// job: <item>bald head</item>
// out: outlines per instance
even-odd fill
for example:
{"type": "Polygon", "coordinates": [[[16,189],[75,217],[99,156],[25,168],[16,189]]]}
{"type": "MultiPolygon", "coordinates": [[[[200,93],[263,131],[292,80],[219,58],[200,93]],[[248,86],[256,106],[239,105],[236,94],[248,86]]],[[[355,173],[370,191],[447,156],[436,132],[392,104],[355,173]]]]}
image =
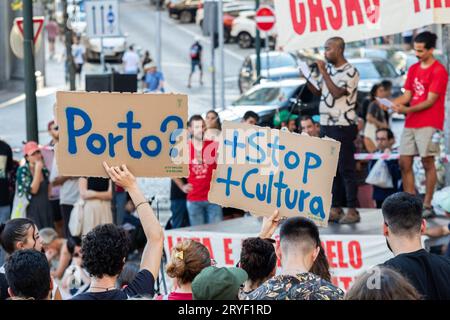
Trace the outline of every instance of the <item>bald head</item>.
{"type": "Polygon", "coordinates": [[[338,61],[344,59],[345,42],[343,38],[339,37],[333,37],[329,39],[328,39],[325,44],[325,57],[328,62],[335,65],[338,61]]]}

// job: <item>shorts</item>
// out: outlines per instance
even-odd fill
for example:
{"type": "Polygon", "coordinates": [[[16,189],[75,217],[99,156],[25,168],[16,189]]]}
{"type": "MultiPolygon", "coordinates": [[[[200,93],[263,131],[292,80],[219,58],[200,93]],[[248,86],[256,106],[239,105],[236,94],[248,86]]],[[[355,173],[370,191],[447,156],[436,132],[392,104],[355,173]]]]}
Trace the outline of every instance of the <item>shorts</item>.
{"type": "Polygon", "coordinates": [[[202,65],[200,61],[201,60],[197,60],[193,59],[195,60],[191,60],[191,72],[192,74],[195,70],[195,67],[198,66],[200,71],[202,71],[202,65]]]}
{"type": "Polygon", "coordinates": [[[424,127],[422,128],[404,128],[401,138],[399,151],[400,155],[413,156],[418,155],[422,158],[432,156],[438,156],[440,153],[440,148],[439,143],[433,142],[432,136],[439,130],[432,127],[424,127]]]}
{"type": "Polygon", "coordinates": [[[77,74],[81,74],[82,69],[83,65],[84,64],[75,64],[75,71],[77,74]]]}

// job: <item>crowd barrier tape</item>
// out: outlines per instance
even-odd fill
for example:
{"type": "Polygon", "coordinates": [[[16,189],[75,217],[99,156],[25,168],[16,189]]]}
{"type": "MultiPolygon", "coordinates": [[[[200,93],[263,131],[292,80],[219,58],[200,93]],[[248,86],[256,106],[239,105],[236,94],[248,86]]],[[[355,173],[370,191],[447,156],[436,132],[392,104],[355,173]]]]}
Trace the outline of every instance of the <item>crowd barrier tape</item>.
{"type": "MultiPolygon", "coordinates": [[[[395,153],[371,153],[373,154],[367,153],[359,153],[355,154],[355,160],[377,160],[381,159],[386,160],[394,160],[399,159],[400,155],[401,154],[395,153]]],[[[441,156],[441,159],[446,163],[450,162],[450,155],[445,155],[441,156]]],[[[415,157],[418,158],[420,157],[415,157]]]]}

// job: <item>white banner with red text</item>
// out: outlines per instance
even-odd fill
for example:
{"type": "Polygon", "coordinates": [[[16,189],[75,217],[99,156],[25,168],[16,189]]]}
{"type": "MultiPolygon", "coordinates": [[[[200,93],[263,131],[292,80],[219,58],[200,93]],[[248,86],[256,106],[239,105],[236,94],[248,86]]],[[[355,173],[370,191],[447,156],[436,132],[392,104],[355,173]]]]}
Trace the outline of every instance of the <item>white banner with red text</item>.
{"type": "MultiPolygon", "coordinates": [[[[332,282],[343,290],[347,290],[360,273],[393,257],[392,253],[388,249],[386,245],[386,241],[383,235],[321,235],[322,244],[325,250],[329,263],[332,276],[332,282]]],[[[200,242],[209,249],[211,257],[217,262],[218,266],[224,266],[231,267],[236,265],[240,259],[241,244],[243,240],[249,237],[255,237],[255,234],[232,234],[217,232],[177,230],[168,230],[164,232],[166,237],[165,246],[166,253],[170,254],[171,250],[177,243],[187,239],[191,239],[200,242]]],[[[274,238],[279,242],[279,236],[274,238]]],[[[278,260],[278,268],[281,264],[278,260]]]]}
{"type": "Polygon", "coordinates": [[[437,23],[450,23],[450,0],[444,0],[307,0],[275,0],[277,39],[277,48],[287,51],[292,51],[307,48],[322,47],[329,37],[340,36],[347,42],[362,40],[398,33],[437,23]]]}

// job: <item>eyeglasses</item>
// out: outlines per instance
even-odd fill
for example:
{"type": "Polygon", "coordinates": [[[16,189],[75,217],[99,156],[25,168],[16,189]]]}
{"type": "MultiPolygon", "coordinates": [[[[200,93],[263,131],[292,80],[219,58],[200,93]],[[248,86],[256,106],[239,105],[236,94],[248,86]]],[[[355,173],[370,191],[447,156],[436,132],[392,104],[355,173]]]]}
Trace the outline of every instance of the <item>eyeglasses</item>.
{"type": "Polygon", "coordinates": [[[385,141],[389,139],[386,138],[380,138],[376,137],[376,141],[385,141]]]}

